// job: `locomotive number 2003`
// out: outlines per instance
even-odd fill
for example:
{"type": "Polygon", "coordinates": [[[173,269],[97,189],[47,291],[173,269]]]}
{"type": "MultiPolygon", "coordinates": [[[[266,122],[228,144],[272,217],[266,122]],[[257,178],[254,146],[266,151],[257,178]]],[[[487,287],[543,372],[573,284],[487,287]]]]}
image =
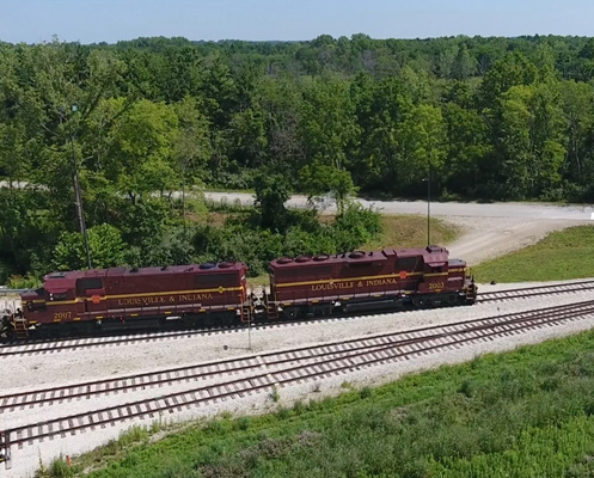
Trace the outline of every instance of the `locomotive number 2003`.
{"type": "Polygon", "coordinates": [[[428,285],[429,289],[443,289],[444,287],[444,282],[440,281],[441,282],[437,282],[429,283],[428,285]]]}
{"type": "Polygon", "coordinates": [[[57,312],[56,314],[55,312],[53,317],[54,321],[67,320],[71,319],[72,313],[70,312],[57,312]]]}

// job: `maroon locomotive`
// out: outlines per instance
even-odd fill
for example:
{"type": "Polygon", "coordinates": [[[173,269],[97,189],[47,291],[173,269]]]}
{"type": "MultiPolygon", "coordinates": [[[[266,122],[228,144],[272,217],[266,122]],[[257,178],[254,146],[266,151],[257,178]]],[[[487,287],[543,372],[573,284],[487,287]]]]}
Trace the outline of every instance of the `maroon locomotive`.
{"type": "Polygon", "coordinates": [[[416,307],[468,304],[474,303],[476,298],[476,287],[472,278],[467,275],[467,267],[465,261],[457,259],[449,259],[447,249],[437,246],[429,246],[423,249],[387,249],[371,252],[356,251],[337,255],[300,256],[296,258],[280,258],[270,263],[270,294],[267,298],[267,310],[269,315],[278,315],[291,318],[395,308],[401,307],[409,304],[416,307]]]}
{"type": "Polygon", "coordinates": [[[55,272],[44,276],[44,287],[21,295],[22,309],[9,320],[14,335],[23,339],[34,331],[35,335],[87,333],[97,330],[126,329],[156,325],[163,327],[174,321],[184,321],[186,326],[201,322],[231,322],[236,319],[246,320],[248,296],[247,298],[246,265],[236,262],[224,262],[217,264],[210,264],[140,268],[115,268],[81,271],[55,272]]]}
{"type": "Polygon", "coordinates": [[[447,249],[436,246],[420,249],[387,249],[371,252],[356,251],[344,254],[309,256],[276,259],[270,263],[270,291],[259,297],[248,290],[246,280],[247,267],[240,262],[144,268],[116,268],[82,271],[56,272],[45,275],[43,288],[21,294],[22,308],[15,313],[2,318],[0,334],[24,339],[30,335],[85,334],[100,330],[144,328],[150,326],[166,327],[181,322],[187,327],[265,319],[288,319],[401,308],[406,306],[427,307],[475,303],[477,291],[473,279],[468,276],[466,263],[458,259],[449,259],[447,249]]]}

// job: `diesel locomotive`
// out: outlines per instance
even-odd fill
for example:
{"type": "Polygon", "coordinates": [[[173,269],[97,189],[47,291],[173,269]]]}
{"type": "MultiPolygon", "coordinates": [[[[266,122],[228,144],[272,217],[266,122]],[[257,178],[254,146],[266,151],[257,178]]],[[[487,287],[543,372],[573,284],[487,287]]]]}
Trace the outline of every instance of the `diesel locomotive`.
{"type": "Polygon", "coordinates": [[[269,265],[269,288],[259,292],[249,289],[246,280],[247,265],[239,262],[227,262],[140,268],[114,268],[50,273],[44,277],[43,287],[21,293],[21,309],[3,315],[0,325],[0,333],[3,338],[25,339],[34,336],[64,336],[86,334],[102,331],[156,327],[163,328],[196,326],[323,317],[374,311],[473,304],[476,300],[477,288],[464,260],[450,258],[446,248],[431,245],[425,248],[387,249],[372,252],[357,251],[341,254],[275,258],[269,265]]]}

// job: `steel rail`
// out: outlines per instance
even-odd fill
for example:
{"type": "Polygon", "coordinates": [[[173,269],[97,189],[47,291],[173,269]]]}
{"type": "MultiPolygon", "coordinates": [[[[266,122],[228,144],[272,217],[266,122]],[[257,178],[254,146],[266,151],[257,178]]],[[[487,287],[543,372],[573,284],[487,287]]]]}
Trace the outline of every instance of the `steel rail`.
{"type": "Polygon", "coordinates": [[[523,298],[541,295],[546,295],[552,293],[565,293],[578,292],[590,290],[594,290],[594,280],[566,283],[560,283],[538,286],[503,290],[478,293],[477,302],[484,302],[497,300],[523,298]]]}

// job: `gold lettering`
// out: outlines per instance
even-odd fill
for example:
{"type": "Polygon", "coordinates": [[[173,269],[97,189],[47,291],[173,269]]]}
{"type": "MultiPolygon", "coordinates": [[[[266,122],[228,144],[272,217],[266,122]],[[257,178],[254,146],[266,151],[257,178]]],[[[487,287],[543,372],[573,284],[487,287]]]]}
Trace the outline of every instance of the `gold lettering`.
{"type": "Polygon", "coordinates": [[[189,294],[185,294],[162,296],[134,297],[118,299],[117,304],[120,306],[155,306],[167,304],[174,304],[180,302],[199,302],[213,299],[213,293],[191,293],[189,294]]]}
{"type": "Polygon", "coordinates": [[[183,302],[200,302],[205,300],[209,300],[213,299],[213,293],[193,293],[191,294],[184,294],[177,296],[176,301],[183,302]]]}
{"type": "Polygon", "coordinates": [[[323,291],[327,290],[346,289],[350,289],[354,287],[354,281],[341,281],[339,282],[332,282],[316,284],[312,284],[312,291],[323,291]]]}
{"type": "Polygon", "coordinates": [[[356,288],[370,287],[374,287],[390,285],[398,285],[398,279],[394,277],[388,277],[390,278],[367,279],[364,281],[360,280],[356,282],[352,280],[335,282],[331,281],[322,283],[312,284],[311,289],[313,291],[325,291],[356,288]]]}
{"type": "Polygon", "coordinates": [[[54,321],[67,320],[71,319],[71,312],[56,312],[58,313],[54,313],[53,316],[54,321]]]}
{"type": "Polygon", "coordinates": [[[382,278],[380,279],[370,279],[366,280],[366,286],[371,287],[387,285],[396,285],[398,281],[394,278],[382,278]]]}

